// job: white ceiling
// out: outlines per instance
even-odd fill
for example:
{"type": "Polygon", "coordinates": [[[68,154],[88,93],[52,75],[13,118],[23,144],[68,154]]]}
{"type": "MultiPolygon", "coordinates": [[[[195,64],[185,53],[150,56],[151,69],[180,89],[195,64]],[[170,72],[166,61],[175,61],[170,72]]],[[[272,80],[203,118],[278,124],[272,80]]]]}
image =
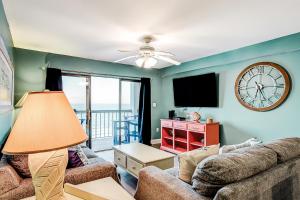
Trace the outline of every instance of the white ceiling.
{"type": "MultiPolygon", "coordinates": [[[[157,39],[153,44],[156,49],[171,52],[176,55],[177,59],[183,62],[265,41],[293,33],[300,32],[299,13],[300,4],[299,0],[187,0],[52,0],[3,0],[15,47],[55,53],[111,62],[132,54],[118,52],[118,49],[127,49],[136,50],[141,44],[139,38],[146,34],[153,34],[157,39]]],[[[166,67],[167,63],[160,62],[157,68],[166,67]]],[[[133,60],[129,60],[126,64],[134,64],[133,60]]]]}

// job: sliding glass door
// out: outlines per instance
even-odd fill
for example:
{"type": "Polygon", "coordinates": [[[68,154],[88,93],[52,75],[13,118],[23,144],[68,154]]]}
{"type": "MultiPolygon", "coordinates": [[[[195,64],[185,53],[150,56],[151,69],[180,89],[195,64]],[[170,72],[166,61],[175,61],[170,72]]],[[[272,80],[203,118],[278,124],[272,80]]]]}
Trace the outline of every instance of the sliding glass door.
{"type": "Polygon", "coordinates": [[[109,149],[111,149],[113,145],[114,127],[115,123],[119,120],[119,79],[115,78],[97,77],[91,77],[91,114],[92,112],[91,120],[92,138],[91,136],[92,147],[94,151],[99,151],[109,149]]]}
{"type": "Polygon", "coordinates": [[[111,149],[113,145],[117,145],[122,143],[139,142],[139,137],[137,128],[138,116],[138,108],[139,98],[140,82],[137,80],[92,76],[69,75],[65,74],[63,77],[63,85],[64,91],[85,130],[89,136],[88,146],[92,148],[95,151],[99,151],[111,149]]]}
{"type": "Polygon", "coordinates": [[[124,79],[120,79],[120,96],[119,102],[120,100],[119,108],[121,111],[121,119],[119,122],[120,127],[124,130],[119,130],[119,133],[117,133],[117,138],[119,139],[114,142],[115,144],[128,143],[137,142],[139,141],[138,124],[138,119],[139,99],[140,85],[140,81],[124,79]]]}
{"type": "MultiPolygon", "coordinates": [[[[90,77],[85,76],[73,75],[62,76],[63,84],[63,88],[65,95],[66,95],[80,122],[88,136],[90,137],[90,112],[89,106],[90,108],[89,93],[89,87],[90,77]]],[[[87,141],[87,145],[90,146],[90,141],[87,141]]]]}

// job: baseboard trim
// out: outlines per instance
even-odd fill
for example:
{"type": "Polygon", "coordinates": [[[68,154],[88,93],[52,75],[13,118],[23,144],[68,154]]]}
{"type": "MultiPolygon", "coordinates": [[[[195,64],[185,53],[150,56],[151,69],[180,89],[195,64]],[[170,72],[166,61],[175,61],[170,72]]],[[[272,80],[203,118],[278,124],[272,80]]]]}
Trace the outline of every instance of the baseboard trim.
{"type": "Polygon", "coordinates": [[[152,139],[151,142],[152,146],[154,144],[161,144],[161,139],[152,139]]]}

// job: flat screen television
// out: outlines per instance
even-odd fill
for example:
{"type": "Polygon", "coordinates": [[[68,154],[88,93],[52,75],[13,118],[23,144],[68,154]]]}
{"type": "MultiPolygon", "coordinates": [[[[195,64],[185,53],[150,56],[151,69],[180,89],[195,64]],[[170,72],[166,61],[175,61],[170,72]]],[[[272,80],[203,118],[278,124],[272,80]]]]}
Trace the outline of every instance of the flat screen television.
{"type": "Polygon", "coordinates": [[[211,73],[207,74],[200,75],[187,77],[173,79],[173,85],[174,99],[175,107],[218,107],[218,97],[217,78],[215,73],[211,73]]]}

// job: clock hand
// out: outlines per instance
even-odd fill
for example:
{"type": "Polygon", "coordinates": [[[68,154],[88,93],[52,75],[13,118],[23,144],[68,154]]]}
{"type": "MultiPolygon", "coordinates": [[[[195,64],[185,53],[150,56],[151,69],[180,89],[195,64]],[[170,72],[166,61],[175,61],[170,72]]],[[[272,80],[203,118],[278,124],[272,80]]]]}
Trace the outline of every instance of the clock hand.
{"type": "Polygon", "coordinates": [[[256,98],[257,98],[258,93],[259,89],[258,83],[255,81],[257,91],[256,89],[255,99],[256,98]]]}
{"type": "Polygon", "coordinates": [[[263,98],[263,100],[266,100],[266,98],[263,93],[263,92],[259,87],[259,90],[263,98]]]}
{"type": "Polygon", "coordinates": [[[255,98],[256,99],[258,94],[258,90],[259,92],[258,88],[256,91],[255,98]]]}
{"type": "Polygon", "coordinates": [[[272,87],[279,88],[283,88],[284,86],[277,85],[275,86],[263,86],[266,87],[272,87]]]}
{"type": "Polygon", "coordinates": [[[266,99],[261,89],[259,84],[255,81],[255,85],[256,83],[257,88],[259,91],[261,95],[264,99],[265,101],[266,99]]]}

